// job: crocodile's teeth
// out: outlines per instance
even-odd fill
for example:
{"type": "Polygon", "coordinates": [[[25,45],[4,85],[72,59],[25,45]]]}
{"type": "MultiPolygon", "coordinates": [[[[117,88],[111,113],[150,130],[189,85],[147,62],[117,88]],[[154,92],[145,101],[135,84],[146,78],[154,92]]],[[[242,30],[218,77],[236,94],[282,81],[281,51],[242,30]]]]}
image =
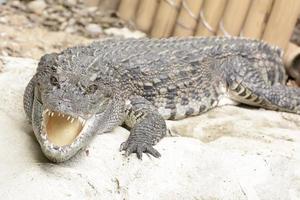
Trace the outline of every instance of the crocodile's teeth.
{"type": "Polygon", "coordinates": [[[68,116],[67,119],[68,120],[72,117],[68,116]]]}
{"type": "Polygon", "coordinates": [[[58,117],[59,116],[62,114],[58,113],[58,117]]]}
{"type": "Polygon", "coordinates": [[[51,115],[52,118],[54,116],[54,112],[52,112],[51,115]]]}
{"type": "Polygon", "coordinates": [[[84,119],[80,117],[78,117],[79,122],[83,125],[81,126],[84,126],[86,121],[84,119]]]}
{"type": "Polygon", "coordinates": [[[62,113],[62,117],[65,117],[64,113],[63,115],[62,113]]]}
{"type": "Polygon", "coordinates": [[[73,117],[71,120],[71,123],[73,123],[74,119],[73,117]]]}

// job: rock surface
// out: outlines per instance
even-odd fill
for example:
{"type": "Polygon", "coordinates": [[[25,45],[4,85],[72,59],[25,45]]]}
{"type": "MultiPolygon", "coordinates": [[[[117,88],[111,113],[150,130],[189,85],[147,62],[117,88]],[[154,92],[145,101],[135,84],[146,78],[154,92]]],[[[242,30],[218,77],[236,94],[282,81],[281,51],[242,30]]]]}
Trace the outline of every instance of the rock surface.
{"type": "Polygon", "coordinates": [[[60,164],[53,164],[46,160],[42,154],[30,127],[25,118],[22,106],[22,97],[25,86],[34,72],[37,62],[33,60],[8,57],[0,57],[3,67],[0,72],[0,147],[0,199],[131,199],[173,199],[219,199],[223,200],[240,199],[263,200],[293,200],[300,199],[300,116],[290,114],[243,107],[226,106],[218,108],[200,116],[178,121],[168,121],[168,126],[173,134],[185,136],[165,137],[156,147],[162,155],[159,160],[145,155],[142,161],[137,159],[135,155],[126,158],[118,150],[119,146],[128,136],[128,131],[120,127],[115,129],[112,133],[96,136],[89,146],[68,162],[60,164]]]}

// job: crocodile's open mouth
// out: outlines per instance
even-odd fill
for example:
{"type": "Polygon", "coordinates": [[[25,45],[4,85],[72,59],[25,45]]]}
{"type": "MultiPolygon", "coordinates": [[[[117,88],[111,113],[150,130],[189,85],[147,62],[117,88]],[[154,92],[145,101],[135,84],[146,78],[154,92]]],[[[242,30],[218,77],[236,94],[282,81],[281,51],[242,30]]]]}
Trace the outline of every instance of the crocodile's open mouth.
{"type": "Polygon", "coordinates": [[[53,144],[57,146],[63,146],[72,144],[74,141],[80,134],[85,125],[86,122],[87,121],[80,117],[75,118],[69,115],[58,112],[55,112],[48,109],[45,109],[43,113],[43,128],[48,140],[53,144]]]}

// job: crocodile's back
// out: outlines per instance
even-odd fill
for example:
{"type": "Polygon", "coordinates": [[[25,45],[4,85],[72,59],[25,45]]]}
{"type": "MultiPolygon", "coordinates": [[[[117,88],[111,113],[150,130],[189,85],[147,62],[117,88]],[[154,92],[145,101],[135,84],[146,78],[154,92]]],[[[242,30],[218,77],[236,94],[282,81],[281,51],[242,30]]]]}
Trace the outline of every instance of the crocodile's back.
{"type": "MultiPolygon", "coordinates": [[[[109,39],[95,43],[82,49],[85,55],[90,55],[90,62],[95,64],[93,70],[105,71],[109,68],[113,68],[118,74],[124,86],[124,90],[142,96],[154,104],[165,118],[170,119],[177,119],[192,115],[196,115],[209,109],[217,105],[219,96],[223,94],[225,85],[224,78],[232,66],[228,65],[223,69],[221,64],[232,58],[237,56],[247,58],[254,65],[249,67],[254,68],[262,73],[265,80],[271,84],[284,81],[284,71],[281,62],[281,52],[276,48],[255,40],[237,38],[217,37],[199,38],[195,37],[190,38],[149,39],[145,38],[141,39],[109,39]]],[[[83,59],[78,59],[82,62],[83,59]]]]}
{"type": "Polygon", "coordinates": [[[144,97],[155,105],[164,118],[169,119],[180,119],[192,115],[196,115],[209,109],[216,104],[218,96],[218,89],[220,82],[220,76],[215,76],[212,65],[216,64],[215,60],[207,59],[208,57],[201,54],[201,50],[199,47],[201,41],[194,39],[187,39],[178,42],[178,39],[154,40],[149,40],[134,40],[123,42],[122,40],[118,45],[118,50],[114,52],[114,66],[119,65],[118,70],[122,75],[124,81],[132,84],[134,93],[144,97]]]}
{"type": "MultiPolygon", "coordinates": [[[[121,40],[110,39],[100,42],[94,44],[95,49],[98,49],[98,55],[108,62],[118,66],[121,73],[129,69],[135,72],[139,71],[144,72],[146,76],[150,75],[160,75],[164,73],[168,73],[178,67],[179,69],[192,63],[202,62],[203,59],[208,59],[217,61],[235,56],[243,56],[257,64],[253,67],[265,68],[266,73],[268,73],[268,79],[272,82],[278,82],[282,83],[284,80],[284,70],[281,57],[282,57],[282,51],[278,48],[257,40],[234,37],[192,37],[188,38],[146,39],[119,39],[121,40]]],[[[143,72],[139,77],[144,78],[143,72]]]]}

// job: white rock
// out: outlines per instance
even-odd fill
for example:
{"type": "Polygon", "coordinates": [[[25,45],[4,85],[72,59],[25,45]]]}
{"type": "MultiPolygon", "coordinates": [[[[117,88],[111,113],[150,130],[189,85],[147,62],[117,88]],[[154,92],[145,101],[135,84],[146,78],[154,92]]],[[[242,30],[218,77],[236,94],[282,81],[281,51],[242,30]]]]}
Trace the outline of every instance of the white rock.
{"type": "Polygon", "coordinates": [[[95,37],[99,36],[102,32],[102,28],[97,24],[89,24],[85,26],[85,28],[89,34],[93,37],[95,37]]]}
{"type": "Polygon", "coordinates": [[[77,2],[77,0],[64,0],[64,4],[68,6],[76,6],[77,2]]]}
{"type": "Polygon", "coordinates": [[[36,0],[29,2],[27,5],[27,6],[30,11],[39,15],[41,15],[46,7],[47,7],[47,5],[44,0],[36,0]]]}
{"type": "Polygon", "coordinates": [[[215,109],[203,115],[179,121],[167,121],[168,126],[172,133],[189,137],[167,137],[160,141],[155,147],[162,155],[161,159],[157,159],[144,155],[142,161],[137,159],[135,155],[126,158],[118,150],[119,146],[128,136],[128,131],[123,128],[116,128],[112,133],[96,136],[89,146],[69,161],[61,164],[53,164],[47,161],[41,152],[30,127],[26,121],[22,105],[22,97],[25,86],[34,72],[37,62],[33,60],[7,57],[0,57],[5,65],[0,75],[0,125],[1,129],[0,138],[0,199],[134,199],[176,199],[238,199],[265,200],[274,199],[295,200],[300,198],[300,117],[292,114],[246,108],[227,106],[215,109]]]}
{"type": "Polygon", "coordinates": [[[104,29],[104,33],[108,35],[114,36],[118,36],[126,38],[139,38],[146,37],[146,34],[140,31],[132,31],[125,27],[123,28],[113,28],[115,27],[112,28],[104,29]]]}

